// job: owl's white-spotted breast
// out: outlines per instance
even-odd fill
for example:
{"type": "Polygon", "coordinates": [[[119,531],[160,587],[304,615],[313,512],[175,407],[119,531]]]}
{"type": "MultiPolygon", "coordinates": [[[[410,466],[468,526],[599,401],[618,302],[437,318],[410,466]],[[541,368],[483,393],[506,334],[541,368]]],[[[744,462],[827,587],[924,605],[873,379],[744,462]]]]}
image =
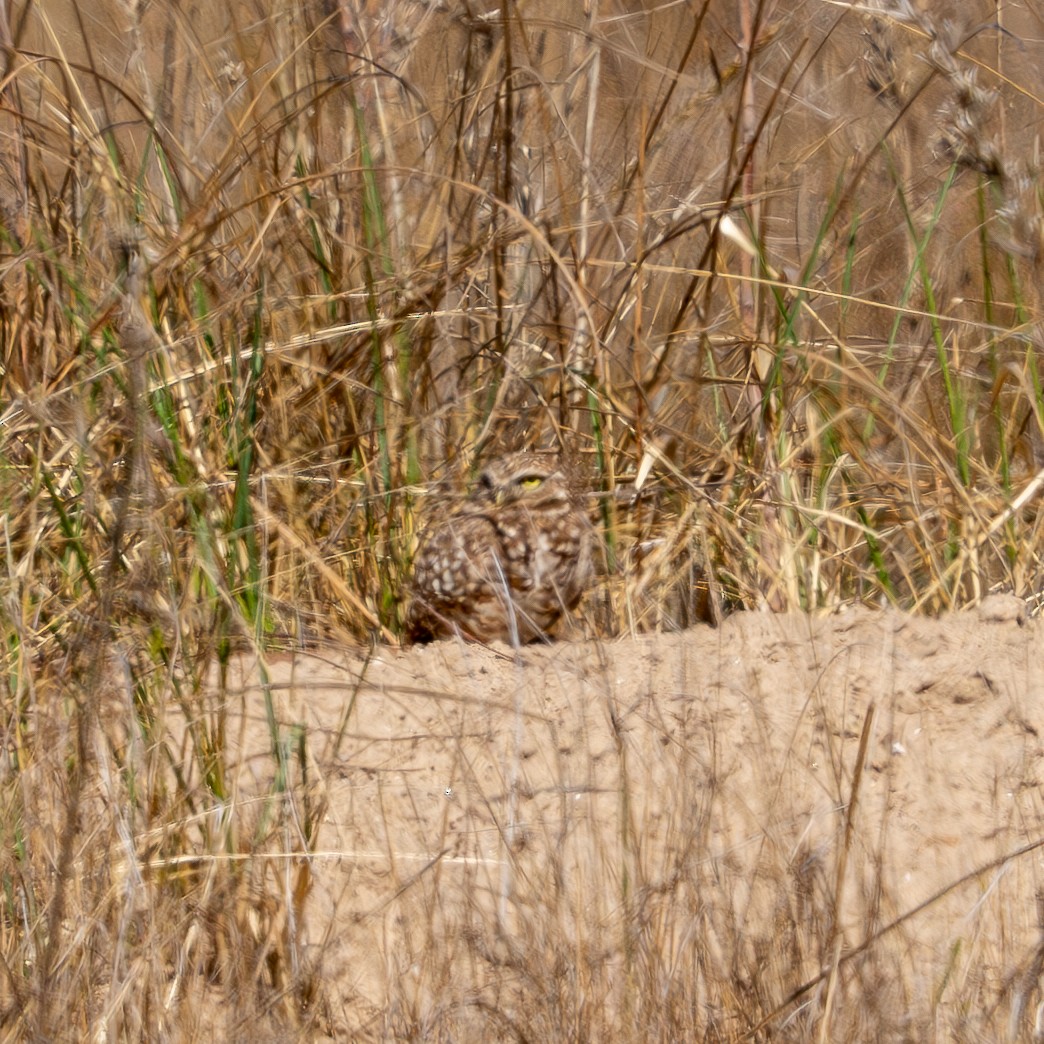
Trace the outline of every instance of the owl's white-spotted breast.
{"type": "Polygon", "coordinates": [[[498,639],[523,643],[545,637],[560,616],[575,607],[591,580],[593,529],[559,462],[534,453],[517,453],[493,462],[483,469],[475,489],[459,507],[433,519],[421,539],[415,559],[406,624],[410,639],[424,641],[456,634],[486,642],[498,639]]]}

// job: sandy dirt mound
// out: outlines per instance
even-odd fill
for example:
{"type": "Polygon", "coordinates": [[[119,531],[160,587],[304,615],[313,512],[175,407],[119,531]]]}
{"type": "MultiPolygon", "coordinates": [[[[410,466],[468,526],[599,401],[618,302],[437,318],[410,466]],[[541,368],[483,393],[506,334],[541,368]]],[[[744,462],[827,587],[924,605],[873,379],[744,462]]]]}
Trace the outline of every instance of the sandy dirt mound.
{"type": "MultiPolygon", "coordinates": [[[[558,644],[513,652],[450,641],[408,650],[381,649],[370,659],[297,656],[267,665],[279,721],[306,726],[314,788],[329,800],[302,931],[304,957],[321,960],[339,1030],[388,1035],[443,1032],[465,1039],[556,1033],[540,1021],[554,1009],[583,1032],[603,1032],[638,1018],[626,990],[636,962],[658,962],[662,1011],[683,993],[695,1030],[741,1031],[726,983],[749,982],[748,1029],[822,975],[838,954],[837,995],[880,1000],[867,1025],[881,1039],[921,1039],[947,1025],[1028,1026],[1034,1017],[1041,853],[1041,791],[1044,691],[1043,624],[1025,619],[1015,599],[996,598],[978,610],[939,621],[861,610],[826,618],[737,614],[721,627],[611,642],[558,644]],[[864,772],[856,779],[859,743],[872,706],[864,772]]],[[[240,801],[267,789],[272,763],[256,664],[242,660],[237,667],[244,698],[240,801]]],[[[826,996],[826,979],[793,999],[774,1020],[801,1018],[807,999],[826,996]]]]}

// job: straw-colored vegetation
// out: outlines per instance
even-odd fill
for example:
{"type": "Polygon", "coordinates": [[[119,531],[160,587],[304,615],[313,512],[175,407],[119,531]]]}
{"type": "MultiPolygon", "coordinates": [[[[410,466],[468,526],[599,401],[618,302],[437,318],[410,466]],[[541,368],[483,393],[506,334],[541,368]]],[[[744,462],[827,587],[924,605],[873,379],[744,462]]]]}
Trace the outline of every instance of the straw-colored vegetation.
{"type": "MultiPolygon", "coordinates": [[[[322,812],[303,792],[289,833],[278,811],[245,821],[227,805],[223,666],[236,648],[398,641],[413,539],[432,497],[461,490],[483,456],[521,447],[560,448],[588,473],[603,574],[580,613],[594,639],[685,627],[738,609],[819,610],[860,602],[934,614],[970,605],[995,588],[1039,601],[1044,553],[1044,413],[1039,129],[1044,115],[1040,13],[1032,3],[959,3],[951,21],[905,0],[875,4],[504,0],[500,3],[243,0],[212,4],[19,2],[0,6],[8,36],[0,111],[0,302],[4,635],[0,1023],[9,1037],[167,1039],[206,1033],[184,1015],[204,983],[232,1008],[246,1036],[328,1032],[322,968],[293,958],[293,909],[257,854],[310,844],[322,812]],[[190,724],[181,742],[166,730],[170,706],[190,724]]],[[[695,1039],[735,1040],[755,1024],[693,1008],[662,1024],[695,1039]]],[[[271,718],[275,794],[306,760],[306,743],[271,718]]],[[[714,992],[741,1012],[760,985],[737,981],[714,992]]],[[[545,1023],[581,1040],[584,1022],[548,1009],[545,1023]]],[[[636,995],[656,987],[637,962],[629,970],[636,995]]],[[[302,863],[291,896],[307,905],[309,877],[302,863]]],[[[558,982],[579,994],[599,984],[558,982]]]]}

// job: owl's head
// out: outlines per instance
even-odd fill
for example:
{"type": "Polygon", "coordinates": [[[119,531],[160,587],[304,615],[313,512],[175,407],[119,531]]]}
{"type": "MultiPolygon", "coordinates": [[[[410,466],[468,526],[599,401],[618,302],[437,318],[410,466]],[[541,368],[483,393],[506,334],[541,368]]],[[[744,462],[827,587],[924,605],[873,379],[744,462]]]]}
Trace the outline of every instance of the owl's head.
{"type": "Polygon", "coordinates": [[[522,451],[491,462],[480,472],[476,493],[499,504],[523,501],[531,505],[559,502],[569,503],[570,498],[569,487],[562,469],[554,458],[522,451]]]}

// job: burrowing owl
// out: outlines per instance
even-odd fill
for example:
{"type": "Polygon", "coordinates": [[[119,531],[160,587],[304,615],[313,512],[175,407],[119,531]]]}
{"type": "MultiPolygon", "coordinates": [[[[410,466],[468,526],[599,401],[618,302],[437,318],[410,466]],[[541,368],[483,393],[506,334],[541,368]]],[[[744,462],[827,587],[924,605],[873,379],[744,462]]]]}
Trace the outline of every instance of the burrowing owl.
{"type": "Polygon", "coordinates": [[[502,640],[526,642],[542,637],[564,611],[574,608],[592,577],[592,528],[559,463],[530,453],[517,453],[492,463],[483,470],[476,488],[458,509],[431,524],[422,538],[413,566],[412,599],[406,620],[411,639],[422,641],[458,633],[481,641],[502,640]]]}

